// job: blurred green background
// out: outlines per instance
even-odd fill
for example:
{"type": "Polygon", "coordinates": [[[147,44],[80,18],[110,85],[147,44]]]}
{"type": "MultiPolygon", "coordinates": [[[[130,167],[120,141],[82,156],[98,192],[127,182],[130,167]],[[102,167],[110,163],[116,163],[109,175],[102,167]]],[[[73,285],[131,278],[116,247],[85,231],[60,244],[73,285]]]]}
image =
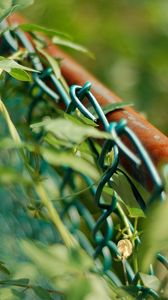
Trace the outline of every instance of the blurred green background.
{"type": "Polygon", "coordinates": [[[137,109],[145,114],[150,121],[164,132],[168,133],[168,65],[168,0],[119,0],[36,0],[34,5],[24,12],[31,22],[37,23],[67,32],[78,42],[86,46],[95,53],[96,59],[93,60],[75,51],[71,52],[73,56],[110,88],[125,100],[133,101],[137,109]]]}

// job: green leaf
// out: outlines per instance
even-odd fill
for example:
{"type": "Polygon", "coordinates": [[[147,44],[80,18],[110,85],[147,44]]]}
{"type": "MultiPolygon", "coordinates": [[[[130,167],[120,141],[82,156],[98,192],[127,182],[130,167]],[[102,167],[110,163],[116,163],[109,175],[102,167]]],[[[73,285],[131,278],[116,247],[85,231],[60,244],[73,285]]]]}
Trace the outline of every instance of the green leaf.
{"type": "Polygon", "coordinates": [[[30,76],[27,72],[22,69],[17,69],[13,68],[10,72],[8,72],[12,77],[18,80],[23,81],[31,81],[31,77],[30,76]]]}
{"type": "MultiPolygon", "coordinates": [[[[115,103],[112,103],[105,106],[102,106],[102,109],[105,115],[116,110],[121,109],[127,106],[132,106],[135,104],[128,102],[119,102],[115,103]]],[[[98,116],[93,107],[89,107],[89,111],[97,118],[98,118],[98,116]]]]}
{"type": "Polygon", "coordinates": [[[26,71],[34,72],[38,72],[37,71],[28,67],[22,65],[18,63],[14,60],[9,58],[5,58],[0,56],[0,74],[4,71],[10,74],[10,75],[18,80],[25,81],[30,81],[30,77],[28,73],[26,71]]]}
{"type": "Polygon", "coordinates": [[[53,72],[54,72],[57,79],[60,79],[61,77],[61,72],[59,64],[57,60],[51,56],[43,49],[39,47],[37,47],[37,49],[48,61],[53,70],[53,72]]]}
{"type": "Polygon", "coordinates": [[[52,39],[52,42],[57,45],[60,45],[66,47],[71,48],[75,50],[79,51],[86,54],[92,58],[94,58],[94,57],[93,53],[89,51],[86,47],[80,45],[66,39],[64,39],[58,36],[54,36],[52,39]]]}
{"type": "Polygon", "coordinates": [[[113,179],[112,186],[117,193],[127,206],[137,208],[139,208],[139,206],[138,202],[137,202],[131,186],[126,177],[123,173],[118,173],[117,171],[117,174],[114,174],[113,179]]]}
{"type": "Polygon", "coordinates": [[[138,208],[131,207],[127,206],[127,208],[129,212],[129,216],[132,218],[146,218],[146,217],[142,209],[138,208]]]}
{"type": "Polygon", "coordinates": [[[18,10],[22,9],[32,4],[33,4],[34,0],[1,0],[0,3],[0,22],[2,22],[2,20],[8,16],[15,10],[15,11],[18,10]]]}
{"type": "Polygon", "coordinates": [[[152,275],[148,275],[143,273],[139,273],[139,277],[142,282],[143,285],[148,288],[155,289],[153,290],[158,291],[160,286],[160,281],[156,276],[152,275]]]}
{"type": "Polygon", "coordinates": [[[117,103],[112,103],[102,107],[102,109],[105,115],[110,112],[112,112],[116,110],[121,109],[127,106],[132,106],[135,104],[128,102],[119,102],[117,103]]]}
{"type": "Polygon", "coordinates": [[[76,109],[73,115],[72,115],[65,113],[64,114],[65,119],[70,120],[71,120],[76,123],[78,124],[82,124],[83,126],[83,124],[92,126],[93,127],[98,127],[98,124],[93,121],[90,119],[89,119],[86,117],[76,108],[76,109]]]}
{"type": "Polygon", "coordinates": [[[72,149],[73,147],[72,143],[70,142],[65,141],[57,139],[53,134],[49,133],[47,133],[44,138],[44,142],[46,142],[50,145],[54,147],[55,149],[59,149],[62,150],[62,147],[66,147],[63,149],[72,149]]]}
{"type": "Polygon", "coordinates": [[[99,179],[100,175],[96,167],[96,166],[93,165],[86,160],[80,157],[76,156],[71,153],[65,152],[60,153],[52,149],[46,148],[42,148],[41,151],[43,158],[50,164],[57,167],[58,166],[67,166],[71,168],[80,173],[82,173],[86,175],[91,177],[92,179],[96,181],[99,179]]]}
{"type": "Polygon", "coordinates": [[[5,70],[3,71],[9,72],[13,69],[22,69],[28,71],[35,72],[39,72],[34,69],[24,66],[20,64],[14,60],[9,58],[7,58],[0,56],[0,69],[5,70]]]}
{"type": "MultiPolygon", "coordinates": [[[[140,205],[141,209],[145,209],[146,205],[144,199],[148,198],[148,195],[147,197],[146,192],[144,195],[144,190],[143,190],[141,185],[139,183],[137,187],[136,185],[138,184],[132,181],[134,180],[129,176],[128,175],[124,170],[118,168],[117,173],[122,174],[123,174],[129,185],[135,198],[136,202],[140,205]],[[143,198],[141,195],[142,192],[143,198]],[[139,191],[140,189],[141,193],[139,191]]],[[[135,205],[131,205],[134,207],[135,207],[135,205]]]]}
{"type": "Polygon", "coordinates": [[[24,31],[31,32],[42,32],[49,36],[50,37],[55,36],[53,35],[60,36],[64,37],[70,39],[72,38],[67,34],[63,32],[52,29],[49,29],[45,27],[35,24],[31,24],[30,23],[26,24],[22,24],[18,26],[20,28],[24,30],[24,31]]]}
{"type": "Polygon", "coordinates": [[[111,134],[104,132],[101,131],[91,126],[86,125],[81,123],[77,125],[76,123],[71,120],[69,120],[61,118],[56,118],[58,119],[49,120],[38,123],[31,125],[31,128],[34,129],[38,127],[42,127],[44,128],[46,132],[50,132],[54,134],[54,136],[61,140],[74,143],[80,143],[89,137],[92,137],[98,139],[108,138],[112,138],[111,134]]]}

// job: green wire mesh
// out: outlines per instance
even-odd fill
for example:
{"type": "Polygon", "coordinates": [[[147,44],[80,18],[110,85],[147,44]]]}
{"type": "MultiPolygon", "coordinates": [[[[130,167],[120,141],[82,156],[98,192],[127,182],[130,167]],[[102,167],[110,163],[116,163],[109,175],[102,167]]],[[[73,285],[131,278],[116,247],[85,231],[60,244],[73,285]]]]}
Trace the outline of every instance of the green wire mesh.
{"type": "MultiPolygon", "coordinates": [[[[119,197],[114,187],[113,176],[116,174],[122,174],[128,183],[140,208],[145,212],[152,203],[159,199],[162,201],[163,184],[154,166],[150,157],[139,140],[134,133],[127,125],[125,120],[109,123],[102,109],[94,96],[90,90],[91,86],[91,82],[87,82],[82,86],[72,85],[68,94],[61,82],[54,74],[52,67],[44,66],[35,48],[21,29],[15,29],[15,36],[8,30],[4,31],[1,43],[1,53],[14,53],[18,50],[20,45],[27,50],[29,59],[32,65],[38,72],[32,75],[34,81],[28,86],[31,102],[24,112],[28,123],[32,123],[35,110],[46,101],[46,96],[58,107],[63,107],[64,111],[72,115],[76,108],[86,118],[94,122],[102,125],[104,131],[111,134],[112,139],[106,139],[103,144],[99,154],[94,140],[90,138],[86,139],[90,150],[94,154],[95,162],[102,173],[102,177],[96,185],[91,178],[70,168],[65,165],[60,172],[56,173],[43,161],[41,164],[40,171],[42,175],[49,173],[54,179],[55,183],[59,189],[62,201],[60,206],[56,204],[62,220],[80,244],[87,252],[90,256],[94,257],[96,263],[104,274],[118,287],[122,285],[122,280],[115,274],[115,260],[120,257],[115,234],[115,228],[113,218],[117,218],[118,222],[125,222],[130,236],[135,233],[133,224],[121,208],[119,197]],[[145,201],[131,179],[124,170],[120,168],[119,161],[121,151],[124,154],[125,158],[130,160],[136,169],[140,169],[141,164],[144,164],[153,184],[154,188],[149,200],[145,201]],[[83,201],[78,193],[76,181],[76,174],[86,186],[88,201],[83,201]],[[136,148],[137,156],[124,144],[119,137],[125,135],[136,148]],[[107,204],[104,194],[104,188],[111,190],[110,200],[107,204]],[[106,161],[106,154],[112,151],[113,157],[110,163],[106,161]],[[97,211],[98,216],[95,217],[92,211],[93,206],[97,211]],[[71,192],[67,197],[67,190],[71,192]]],[[[21,236],[39,240],[50,243],[59,242],[60,239],[52,224],[46,221],[33,218],[27,215],[23,206],[6,191],[3,196],[7,203],[0,203],[0,223],[5,232],[13,232],[13,229],[21,236]]],[[[143,287],[139,284],[134,270],[131,264],[126,259],[126,271],[130,283],[135,286],[146,295],[147,293],[155,298],[159,298],[155,290],[143,287]]],[[[168,268],[168,263],[165,257],[158,253],[157,259],[168,268]]],[[[23,191],[18,189],[18,199],[24,197],[23,191]]],[[[141,243],[139,237],[135,237],[135,246],[141,243]]],[[[7,22],[3,22],[1,26],[4,30],[8,26],[7,22]]],[[[40,140],[42,134],[38,134],[35,139],[40,140]]]]}

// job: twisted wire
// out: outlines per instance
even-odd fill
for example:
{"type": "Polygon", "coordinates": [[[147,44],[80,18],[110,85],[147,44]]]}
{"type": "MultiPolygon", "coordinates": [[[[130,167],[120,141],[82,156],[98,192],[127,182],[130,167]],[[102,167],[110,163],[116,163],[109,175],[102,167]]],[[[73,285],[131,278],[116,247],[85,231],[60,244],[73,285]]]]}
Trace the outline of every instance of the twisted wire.
{"type": "MultiPolygon", "coordinates": [[[[52,67],[44,67],[35,48],[23,31],[19,29],[15,29],[15,38],[9,30],[5,31],[3,37],[4,48],[7,47],[12,52],[16,52],[21,44],[28,52],[28,56],[33,66],[39,73],[33,74],[33,82],[29,88],[29,92],[32,98],[32,102],[29,107],[28,122],[31,123],[33,112],[36,106],[41,100],[45,101],[43,96],[47,95],[56,105],[63,103],[67,113],[72,114],[76,108],[87,118],[97,123],[97,119],[87,106],[83,104],[83,100],[87,99],[88,103],[94,110],[103,128],[103,130],[111,134],[111,139],[105,140],[100,153],[98,153],[93,140],[89,138],[87,142],[92,152],[95,154],[97,163],[102,172],[101,178],[96,187],[91,179],[83,174],[79,174],[87,186],[89,186],[89,191],[94,203],[99,208],[99,218],[95,220],[88,208],[81,202],[78,196],[73,196],[77,190],[74,178],[76,172],[69,168],[64,168],[64,177],[60,186],[60,195],[64,197],[64,192],[67,186],[73,191],[71,201],[63,201],[63,209],[61,213],[62,218],[81,245],[90,255],[94,257],[103,273],[105,274],[118,286],[122,285],[120,278],[112,271],[113,260],[120,257],[116,243],[113,241],[114,231],[113,215],[117,215],[122,221],[117,194],[114,189],[110,204],[107,204],[103,196],[103,189],[107,186],[112,188],[112,179],[114,174],[120,172],[125,176],[141,209],[145,211],[149,205],[159,197],[162,199],[161,194],[163,190],[163,184],[152,162],[150,157],[135,134],[127,125],[126,120],[121,120],[118,122],[109,123],[102,109],[91,91],[91,82],[86,82],[83,86],[75,85],[70,87],[69,95],[65,90],[60,81],[54,74],[52,67]],[[147,205],[127,174],[119,168],[119,162],[120,150],[129,159],[134,163],[136,168],[140,168],[143,161],[153,182],[154,189],[147,205]],[[137,150],[138,156],[133,153],[120,139],[121,134],[127,136],[137,150]],[[84,220],[88,228],[92,233],[92,238],[88,239],[80,228],[80,218],[84,220]],[[111,164],[106,163],[106,156],[111,150],[113,153],[113,159],[111,164]],[[33,91],[37,86],[39,90],[35,96],[33,91]],[[47,84],[52,82],[52,88],[47,84]]],[[[136,282],[137,277],[128,261],[126,261],[126,269],[130,282],[135,285],[145,295],[150,295],[155,298],[159,296],[153,289],[145,288],[136,282]]],[[[156,258],[167,268],[168,264],[167,259],[159,253],[156,258]]],[[[1,25],[4,30],[9,24],[5,21],[1,25]]],[[[127,219],[131,232],[135,232],[132,225],[127,219]]],[[[136,241],[140,242],[138,237],[136,241]]]]}

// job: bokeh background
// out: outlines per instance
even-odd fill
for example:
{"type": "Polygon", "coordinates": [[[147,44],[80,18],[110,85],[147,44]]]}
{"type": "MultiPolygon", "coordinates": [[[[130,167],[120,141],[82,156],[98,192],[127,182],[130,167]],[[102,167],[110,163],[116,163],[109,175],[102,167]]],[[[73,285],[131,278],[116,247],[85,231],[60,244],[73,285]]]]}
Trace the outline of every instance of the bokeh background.
{"type": "Polygon", "coordinates": [[[34,5],[24,12],[25,16],[29,18],[31,22],[37,23],[69,33],[75,41],[86,46],[95,53],[96,59],[93,60],[75,51],[70,51],[73,56],[110,88],[125,100],[133,102],[138,110],[144,113],[147,118],[156,126],[160,128],[163,132],[168,133],[168,27],[168,1],[166,0],[106,0],[36,0],[34,5]]]}

